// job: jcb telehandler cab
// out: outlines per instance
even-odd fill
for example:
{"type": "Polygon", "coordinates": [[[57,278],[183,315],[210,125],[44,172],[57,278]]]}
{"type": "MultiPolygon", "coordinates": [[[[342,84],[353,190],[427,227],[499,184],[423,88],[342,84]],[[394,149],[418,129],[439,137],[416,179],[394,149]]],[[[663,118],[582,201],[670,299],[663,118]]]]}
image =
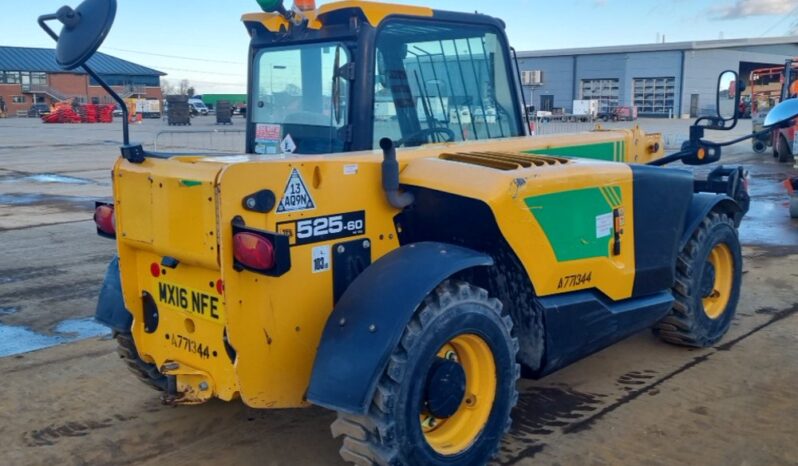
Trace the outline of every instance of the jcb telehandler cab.
{"type": "MultiPolygon", "coordinates": [[[[229,156],[151,153],[126,140],[113,171],[114,203],[98,205],[95,216],[99,234],[115,238],[120,258],[109,266],[96,317],[114,330],[122,358],[140,379],[162,392],[169,403],[238,399],[255,408],[293,408],[316,404],[338,412],[332,434],[343,437],[342,458],[358,464],[483,464],[491,459],[509,425],[519,376],[541,377],[648,326],[669,343],[703,347],[717,342],[728,330],[739,298],[742,263],[737,231],[748,201],[742,168],[716,168],[706,180],[696,180],[689,171],[656,167],[676,160],[696,165],[718,161],[723,145],[702,139],[704,130],[733,127],[740,92],[728,93],[734,72],[721,75],[717,117],[698,120],[681,152],[661,158],[661,141],[637,130],[597,132],[551,138],[526,137],[519,109],[520,88],[501,21],[487,16],[348,0],[313,9],[285,11],[280,1],[260,0],[265,11],[243,17],[253,37],[247,155],[229,156]]],[[[68,70],[80,66],[103,83],[85,64],[108,33],[115,13],[115,0],[87,0],[80,6],[40,18],[40,23],[58,42],[57,61],[68,70]],[[45,23],[52,19],[64,24],[59,38],[45,23]]],[[[787,120],[798,114],[793,105],[777,111],[787,120]]]]}

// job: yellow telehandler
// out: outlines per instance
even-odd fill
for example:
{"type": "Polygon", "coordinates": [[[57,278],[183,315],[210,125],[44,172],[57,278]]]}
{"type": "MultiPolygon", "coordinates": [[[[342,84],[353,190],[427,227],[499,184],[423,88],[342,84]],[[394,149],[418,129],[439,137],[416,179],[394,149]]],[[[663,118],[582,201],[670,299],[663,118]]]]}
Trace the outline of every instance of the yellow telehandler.
{"type": "MultiPolygon", "coordinates": [[[[489,16],[360,1],[341,1],[318,7],[300,0],[288,11],[279,0],[259,0],[263,11],[242,17],[251,37],[246,153],[238,155],[156,153],[129,142],[126,123],[121,154],[113,168],[113,203],[98,203],[95,215],[98,234],[115,239],[119,257],[109,267],[95,317],[113,329],[123,359],[140,379],[162,392],[167,402],[190,404],[217,398],[265,409],[323,406],[339,413],[331,432],[343,438],[341,457],[356,464],[457,465],[484,464],[492,458],[509,426],[519,377],[541,377],[640,330],[651,328],[666,342],[701,347],[715,344],[729,329],[739,299],[742,264],[737,228],[749,206],[743,168],[715,168],[706,179],[695,179],[690,171],[660,167],[674,161],[697,165],[719,161],[724,145],[703,139],[705,129],[727,129],[736,123],[737,99],[718,99],[718,115],[697,120],[682,151],[664,157],[660,138],[635,129],[528,138],[518,70],[500,20],[489,16]]],[[[40,17],[40,24],[57,42],[58,63],[66,69],[82,67],[113,96],[118,97],[85,63],[109,33],[116,9],[116,0],[85,0],[79,7],[40,17]],[[64,25],[59,35],[47,25],[53,20],[64,25]]],[[[736,72],[722,74],[717,89],[728,91],[736,72]]]]}

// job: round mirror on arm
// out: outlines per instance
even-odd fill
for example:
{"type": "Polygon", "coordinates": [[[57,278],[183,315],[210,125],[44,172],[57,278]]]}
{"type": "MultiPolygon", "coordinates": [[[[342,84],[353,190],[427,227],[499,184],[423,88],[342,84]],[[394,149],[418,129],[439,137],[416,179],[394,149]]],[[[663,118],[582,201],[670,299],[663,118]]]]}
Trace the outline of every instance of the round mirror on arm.
{"type": "Polygon", "coordinates": [[[780,125],[788,122],[795,118],[798,118],[798,98],[792,98],[783,101],[770,110],[767,115],[764,122],[764,127],[768,128],[780,125]]]}
{"type": "Polygon", "coordinates": [[[39,23],[53,38],[57,39],[56,54],[56,60],[59,66],[66,70],[71,70],[84,65],[103,43],[113,24],[117,7],[117,0],[84,0],[77,8],[73,9],[68,6],[61,7],[56,14],[40,16],[39,23]],[[58,20],[64,26],[57,37],[45,23],[51,20],[58,20]]]}

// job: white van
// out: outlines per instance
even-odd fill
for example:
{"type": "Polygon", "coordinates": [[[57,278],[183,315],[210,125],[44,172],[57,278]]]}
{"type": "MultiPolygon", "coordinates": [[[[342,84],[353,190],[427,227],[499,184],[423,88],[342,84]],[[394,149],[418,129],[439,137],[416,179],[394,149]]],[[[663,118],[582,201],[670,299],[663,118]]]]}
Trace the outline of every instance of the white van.
{"type": "Polygon", "coordinates": [[[194,98],[188,100],[190,110],[193,115],[202,115],[204,116],[209,115],[209,110],[202,100],[194,98]]]}

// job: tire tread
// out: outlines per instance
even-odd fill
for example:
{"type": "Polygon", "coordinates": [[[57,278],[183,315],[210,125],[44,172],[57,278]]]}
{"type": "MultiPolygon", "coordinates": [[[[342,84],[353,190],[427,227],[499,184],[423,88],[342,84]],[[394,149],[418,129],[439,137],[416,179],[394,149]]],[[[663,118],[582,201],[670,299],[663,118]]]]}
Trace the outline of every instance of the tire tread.
{"type": "MultiPolygon", "coordinates": [[[[503,310],[501,301],[488,297],[488,291],[465,282],[446,281],[435,290],[422,304],[406,327],[399,344],[379,382],[367,415],[356,415],[340,412],[331,427],[333,437],[343,437],[343,445],[339,451],[342,458],[346,461],[358,465],[398,466],[404,464],[393,424],[389,420],[389,412],[393,404],[403,377],[407,358],[407,353],[429,322],[452,306],[466,302],[477,302],[486,305],[499,315],[508,332],[512,331],[513,323],[511,317],[503,310]]],[[[515,363],[511,383],[514,388],[520,376],[520,365],[515,363]]],[[[510,344],[516,355],[519,347],[518,339],[513,337],[510,344]]],[[[515,407],[518,400],[518,391],[513,389],[511,407],[515,407]]],[[[506,434],[510,429],[512,422],[509,418],[502,434],[506,434]]],[[[494,456],[499,447],[498,443],[490,456],[494,456]]]]}

